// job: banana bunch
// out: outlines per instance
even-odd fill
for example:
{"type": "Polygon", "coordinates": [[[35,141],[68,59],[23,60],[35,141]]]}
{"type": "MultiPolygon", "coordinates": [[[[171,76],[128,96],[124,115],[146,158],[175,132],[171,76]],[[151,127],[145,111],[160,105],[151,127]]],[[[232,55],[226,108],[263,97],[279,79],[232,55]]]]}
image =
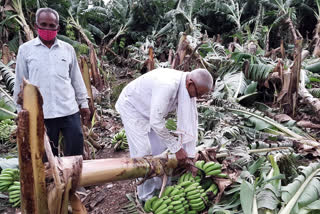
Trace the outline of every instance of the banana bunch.
{"type": "Polygon", "coordinates": [[[13,207],[15,207],[19,206],[21,202],[20,191],[20,182],[16,181],[14,181],[12,185],[8,188],[9,196],[9,202],[13,204],[13,207]]]}
{"type": "Polygon", "coordinates": [[[169,186],[164,190],[163,195],[160,199],[156,196],[152,197],[151,199],[147,200],[144,206],[144,210],[147,212],[152,212],[155,214],[169,214],[173,213],[182,214],[186,213],[189,207],[188,202],[185,198],[185,194],[184,189],[182,186],[177,185],[173,186],[169,186]]]}
{"type": "MultiPolygon", "coordinates": [[[[177,185],[173,186],[167,186],[165,189],[161,198],[155,196],[145,202],[144,209],[147,212],[152,212],[155,214],[183,214],[187,213],[190,214],[194,214],[205,209],[208,198],[205,191],[201,186],[199,182],[197,182],[193,179],[182,181],[177,185]]],[[[188,175],[185,175],[189,177],[189,173],[185,173],[188,175]]]]}
{"type": "Polygon", "coordinates": [[[6,168],[1,171],[0,178],[0,192],[4,192],[8,190],[8,188],[15,182],[13,181],[18,181],[20,176],[19,175],[19,170],[17,169],[6,168]]]}
{"type": "Polygon", "coordinates": [[[7,120],[2,120],[0,123],[0,143],[3,142],[3,143],[8,141],[10,138],[11,133],[15,130],[17,126],[15,125],[14,121],[10,119],[5,119],[7,120]]]}
{"type": "Polygon", "coordinates": [[[111,142],[114,147],[115,150],[124,150],[128,148],[127,138],[125,132],[125,130],[122,130],[116,134],[113,138],[111,142]]]}
{"type": "Polygon", "coordinates": [[[195,163],[195,166],[204,171],[207,177],[208,176],[213,176],[217,177],[224,178],[228,177],[227,174],[222,173],[221,171],[221,167],[222,167],[219,163],[211,161],[207,162],[203,161],[205,160],[200,160],[195,163]]]}
{"type": "Polygon", "coordinates": [[[180,184],[181,185],[185,187],[185,198],[187,199],[189,207],[189,211],[186,213],[191,214],[196,213],[205,209],[206,208],[206,204],[208,201],[208,197],[205,191],[200,184],[201,183],[196,182],[186,181],[180,184]]]}

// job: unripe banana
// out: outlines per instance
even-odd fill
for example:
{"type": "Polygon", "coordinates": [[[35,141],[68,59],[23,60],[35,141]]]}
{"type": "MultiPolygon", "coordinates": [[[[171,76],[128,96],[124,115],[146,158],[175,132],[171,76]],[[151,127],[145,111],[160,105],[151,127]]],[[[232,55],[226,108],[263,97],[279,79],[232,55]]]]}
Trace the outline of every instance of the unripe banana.
{"type": "Polygon", "coordinates": [[[174,187],[172,186],[167,186],[164,191],[163,194],[163,196],[169,196],[170,194],[174,189],[174,187]]]}
{"type": "Polygon", "coordinates": [[[154,201],[159,198],[157,196],[153,196],[153,197],[149,199],[145,202],[144,209],[146,212],[150,212],[151,210],[151,208],[153,201],[154,201]]]}
{"type": "Polygon", "coordinates": [[[175,210],[179,210],[181,208],[185,206],[181,203],[180,204],[173,206],[174,211],[175,210]]]}
{"type": "Polygon", "coordinates": [[[187,188],[185,187],[187,187],[192,184],[192,181],[188,180],[187,181],[181,182],[179,185],[179,186],[187,188]]]}
{"type": "Polygon", "coordinates": [[[192,195],[199,194],[200,194],[199,190],[195,188],[195,189],[186,193],[187,198],[188,197],[192,195]]]}
{"type": "Polygon", "coordinates": [[[205,172],[206,173],[207,173],[214,170],[221,169],[221,165],[218,163],[214,163],[213,165],[209,167],[204,170],[205,172]]]}
{"type": "Polygon", "coordinates": [[[174,188],[174,189],[170,194],[170,196],[173,196],[179,194],[179,192],[180,192],[178,188],[174,188]]]}
{"type": "Polygon", "coordinates": [[[18,200],[18,201],[14,203],[13,207],[18,207],[20,205],[21,201],[22,200],[18,200]]]}
{"type": "Polygon", "coordinates": [[[152,204],[152,210],[155,210],[153,211],[157,210],[158,207],[160,207],[163,201],[163,199],[162,198],[155,200],[152,204]]]}
{"type": "Polygon", "coordinates": [[[207,173],[205,174],[209,176],[214,176],[220,174],[221,173],[221,169],[218,169],[216,170],[211,171],[207,173]]]}
{"type": "Polygon", "coordinates": [[[214,176],[221,178],[228,178],[228,175],[223,173],[221,173],[217,175],[214,176]]]}
{"type": "Polygon", "coordinates": [[[199,185],[199,184],[200,183],[196,182],[186,188],[185,191],[186,192],[192,191],[192,190],[196,189],[199,185]]]}
{"type": "Polygon", "coordinates": [[[204,201],[200,198],[196,198],[196,199],[189,200],[189,203],[192,204],[196,204],[204,201]]]}
{"type": "Polygon", "coordinates": [[[156,214],[163,210],[163,209],[167,208],[167,205],[162,203],[161,206],[160,206],[154,211],[155,213],[156,214]]]}
{"type": "Polygon", "coordinates": [[[185,213],[185,208],[183,207],[177,210],[175,210],[175,212],[176,214],[180,214],[185,213]]]}
{"type": "Polygon", "coordinates": [[[184,175],[181,175],[178,181],[178,184],[182,183],[182,181],[183,183],[186,175],[186,173],[182,174],[184,175]]]}
{"type": "Polygon", "coordinates": [[[206,171],[206,169],[210,167],[215,165],[215,162],[211,161],[210,161],[208,162],[207,162],[204,164],[202,169],[205,171],[206,171]]]}
{"type": "Polygon", "coordinates": [[[187,196],[187,199],[190,200],[195,199],[201,197],[201,195],[198,191],[197,193],[193,195],[187,196]]]}
{"type": "Polygon", "coordinates": [[[162,210],[159,212],[154,214],[165,214],[169,213],[168,208],[166,208],[162,210]]]}

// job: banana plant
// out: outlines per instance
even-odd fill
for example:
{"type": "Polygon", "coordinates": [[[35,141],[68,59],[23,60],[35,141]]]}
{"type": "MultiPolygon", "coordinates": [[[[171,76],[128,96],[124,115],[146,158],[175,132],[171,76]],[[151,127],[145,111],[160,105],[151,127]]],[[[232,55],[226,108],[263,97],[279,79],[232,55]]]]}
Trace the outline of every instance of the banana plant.
{"type": "Polygon", "coordinates": [[[280,214],[285,214],[290,213],[294,214],[309,213],[314,213],[319,212],[320,208],[319,206],[320,188],[319,190],[320,184],[319,178],[320,174],[320,163],[312,163],[306,167],[301,167],[302,170],[300,175],[294,179],[294,181],[288,185],[281,188],[281,193],[282,191],[281,197],[285,204],[278,213],[280,214]]]}

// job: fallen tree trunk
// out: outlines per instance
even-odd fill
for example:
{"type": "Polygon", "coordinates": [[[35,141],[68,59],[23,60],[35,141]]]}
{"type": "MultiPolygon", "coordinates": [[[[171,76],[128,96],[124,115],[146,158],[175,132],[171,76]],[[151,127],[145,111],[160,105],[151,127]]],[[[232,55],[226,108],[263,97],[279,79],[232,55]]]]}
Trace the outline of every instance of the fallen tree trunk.
{"type": "Polygon", "coordinates": [[[307,105],[311,107],[317,116],[320,117],[320,100],[317,98],[313,97],[310,93],[304,86],[304,84],[300,84],[299,91],[299,95],[307,105]]]}

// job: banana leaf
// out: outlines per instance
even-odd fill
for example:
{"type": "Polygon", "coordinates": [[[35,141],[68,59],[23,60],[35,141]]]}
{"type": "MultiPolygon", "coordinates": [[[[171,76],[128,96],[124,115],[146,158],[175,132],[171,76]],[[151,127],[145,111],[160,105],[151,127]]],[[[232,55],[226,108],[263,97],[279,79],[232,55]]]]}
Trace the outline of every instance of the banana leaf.
{"type": "Polygon", "coordinates": [[[307,167],[303,167],[302,174],[295,178],[293,182],[288,185],[281,188],[282,193],[281,198],[286,205],[280,209],[279,214],[301,214],[300,209],[307,209],[306,206],[310,205],[319,199],[320,195],[320,183],[319,179],[320,173],[320,163],[312,163],[307,167]]]}
{"type": "Polygon", "coordinates": [[[5,92],[1,87],[0,89],[0,121],[6,119],[12,119],[16,117],[17,116],[14,112],[16,111],[16,106],[11,96],[5,92]]]}
{"type": "Polygon", "coordinates": [[[222,77],[224,78],[219,78],[217,79],[214,91],[212,95],[215,97],[232,97],[236,98],[239,94],[243,94],[246,89],[248,86],[247,82],[242,72],[235,71],[237,72],[227,73],[222,77]]]}
{"type": "Polygon", "coordinates": [[[256,201],[255,194],[255,189],[254,185],[246,181],[243,181],[240,187],[240,196],[241,206],[244,213],[245,214],[251,214],[258,213],[254,205],[255,201],[256,201]]]}
{"type": "Polygon", "coordinates": [[[246,77],[247,78],[254,81],[265,81],[267,78],[270,72],[272,71],[273,67],[273,66],[266,64],[250,64],[250,66],[247,72],[246,77]]]}

